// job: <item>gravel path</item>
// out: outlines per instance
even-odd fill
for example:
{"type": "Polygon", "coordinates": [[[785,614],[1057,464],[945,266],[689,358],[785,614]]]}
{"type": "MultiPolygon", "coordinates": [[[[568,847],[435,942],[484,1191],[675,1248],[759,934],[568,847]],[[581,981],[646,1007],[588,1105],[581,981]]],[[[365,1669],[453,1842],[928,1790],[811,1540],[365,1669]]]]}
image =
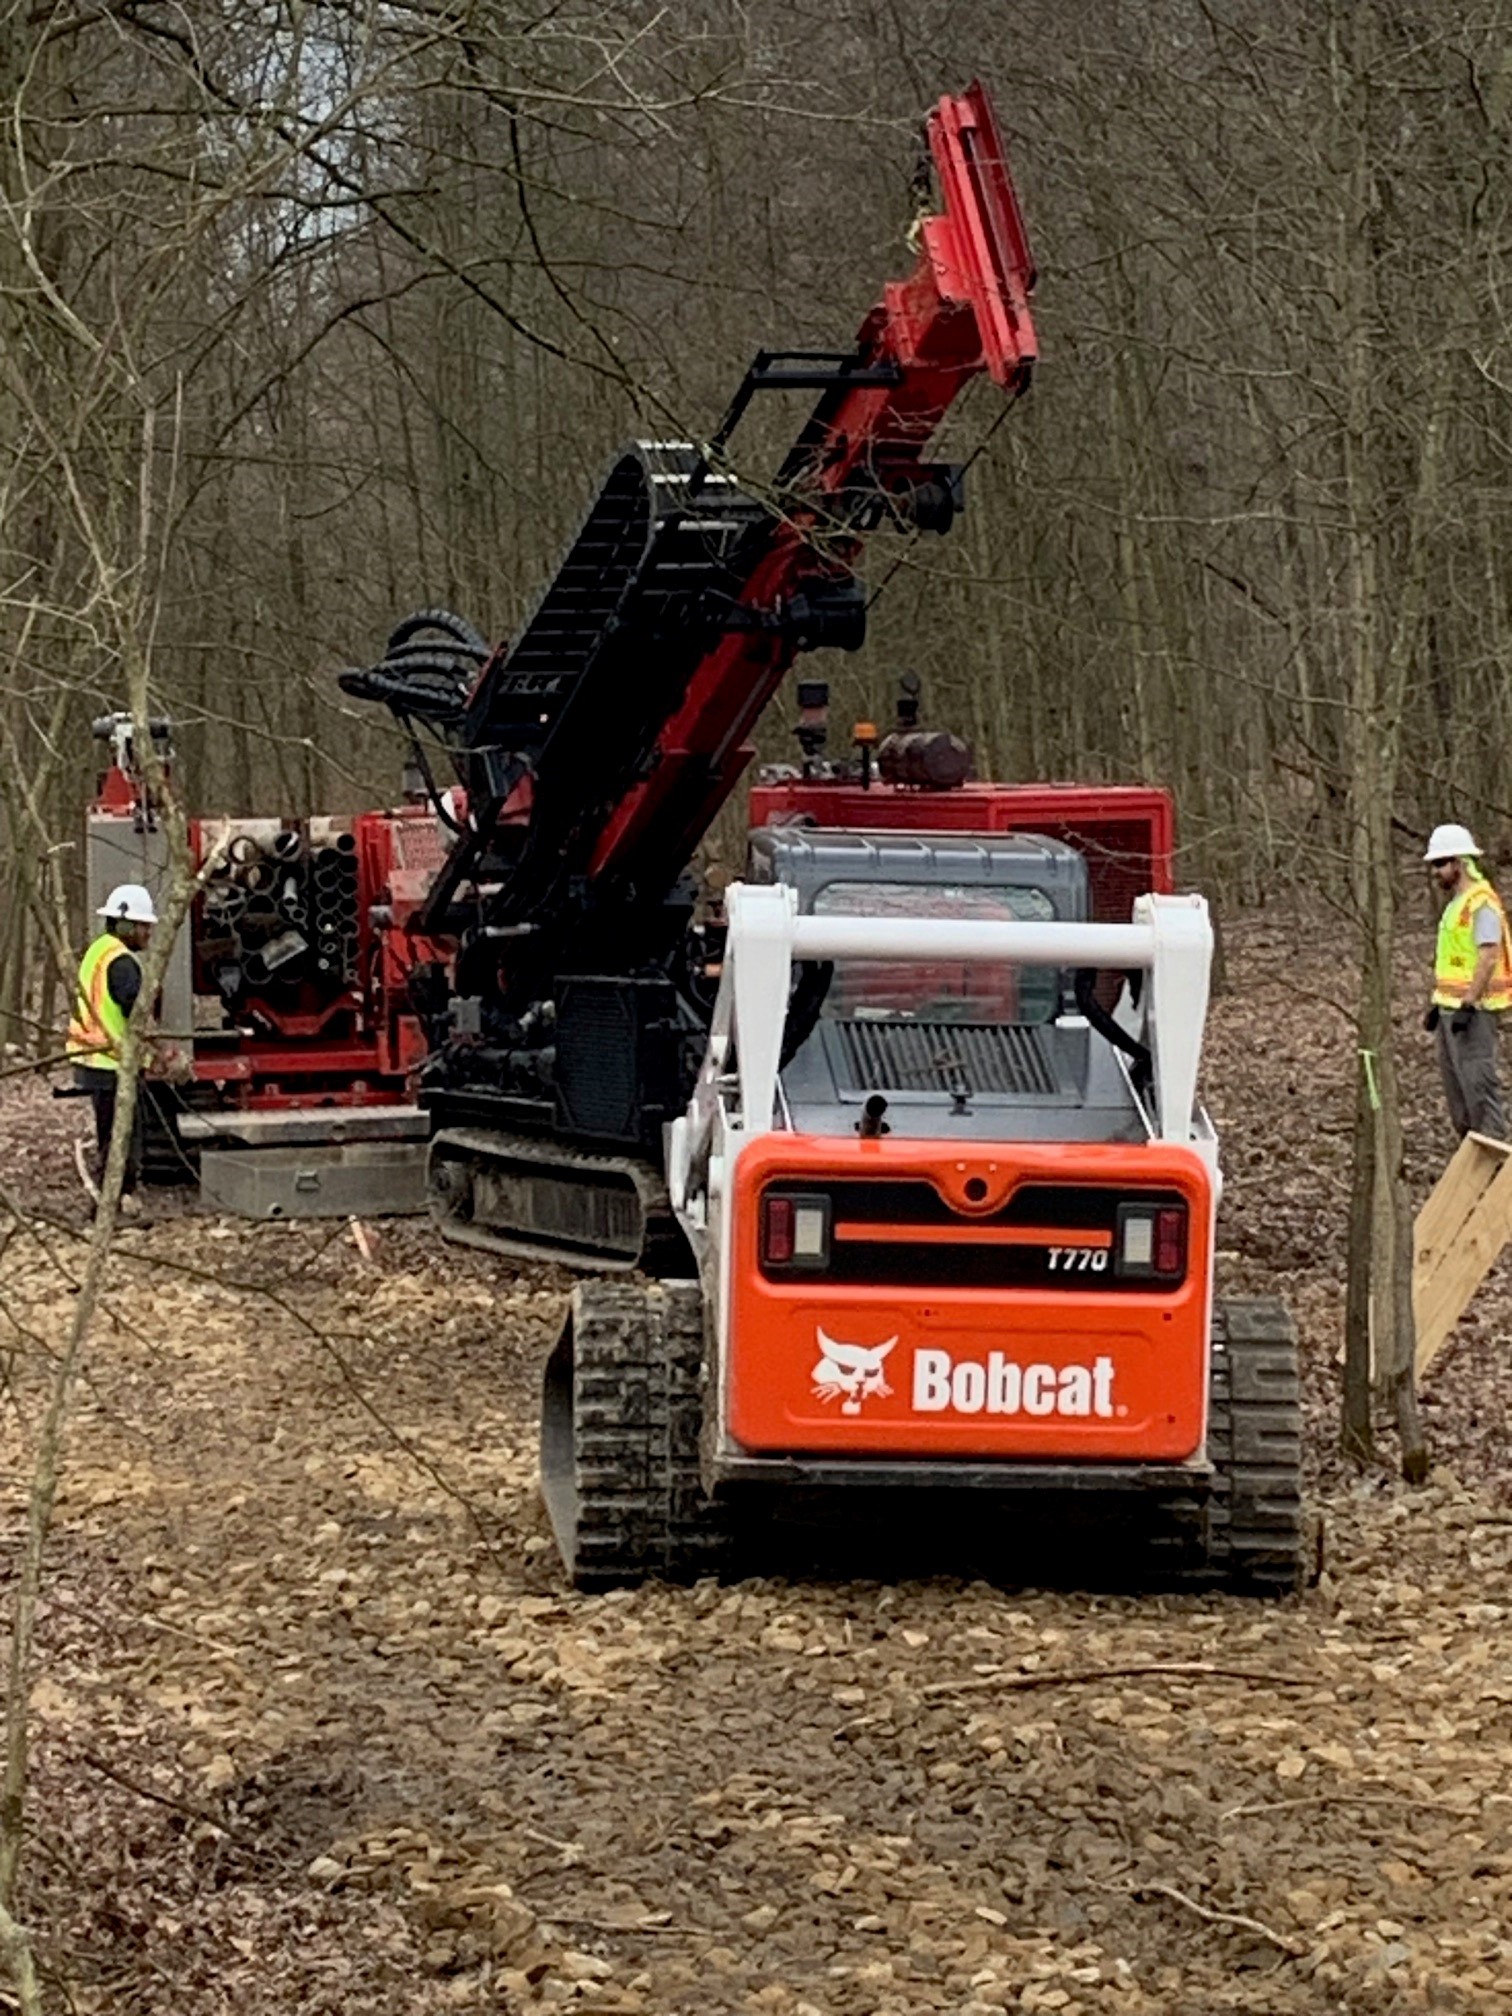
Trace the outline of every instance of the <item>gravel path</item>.
{"type": "MultiPolygon", "coordinates": [[[[1225,1285],[1288,1293],[1301,1314],[1308,1357],[1314,1487],[1329,1522],[1329,1570],[1319,1591],[1290,1606],[1004,1590],[969,1581],[749,1583],[580,1598],[563,1586],[533,1494],[534,1388],[566,1282],[435,1251],[418,1227],[383,1227],[370,1265],[342,1231],[222,1223],[175,1211],[123,1235],[112,1312],[76,1414],[34,1696],[36,1771],[25,1911],[79,2010],[183,2015],[536,2009],[839,2016],[1016,2009],[1160,2016],[1499,2009],[1512,1994],[1512,1581],[1501,1359],[1509,1302],[1496,1278],[1434,1381],[1430,1419],[1438,1468],[1426,1491],[1341,1475],[1331,1452],[1350,1048],[1324,1010],[1288,1026],[1268,995],[1286,944],[1263,923],[1235,934],[1228,954],[1244,996],[1218,1005],[1208,1079],[1228,1132],[1225,1285]]],[[[12,1091],[4,1109],[12,1193],[56,1222],[15,1235],[0,1258],[15,1403],[5,1432],[18,1464],[80,1254],[57,1108],[12,1091]]],[[[1423,1059],[1412,1179],[1423,1184],[1447,1148],[1423,1059]]],[[[13,1467],[3,1517],[19,1532],[26,1472],[13,1467]]]]}

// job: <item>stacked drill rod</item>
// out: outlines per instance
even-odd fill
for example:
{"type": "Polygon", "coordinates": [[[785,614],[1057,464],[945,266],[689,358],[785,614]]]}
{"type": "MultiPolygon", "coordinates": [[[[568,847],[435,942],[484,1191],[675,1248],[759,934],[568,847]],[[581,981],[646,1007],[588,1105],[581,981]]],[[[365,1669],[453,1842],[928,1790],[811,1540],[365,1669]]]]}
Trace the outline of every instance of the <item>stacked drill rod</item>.
{"type": "Polygon", "coordinates": [[[357,946],[358,886],[355,840],[350,833],[337,834],[334,844],[320,847],[312,856],[311,879],[314,937],[314,971],[320,979],[343,983],[355,967],[357,946]]]}
{"type": "Polygon", "coordinates": [[[354,980],[357,963],[359,901],[356,841],[350,832],[333,832],[316,846],[307,828],[290,826],[264,836],[241,830],[228,839],[220,862],[206,882],[198,953],[227,1002],[270,988],[287,989],[311,981],[324,992],[340,990],[354,980]]]}

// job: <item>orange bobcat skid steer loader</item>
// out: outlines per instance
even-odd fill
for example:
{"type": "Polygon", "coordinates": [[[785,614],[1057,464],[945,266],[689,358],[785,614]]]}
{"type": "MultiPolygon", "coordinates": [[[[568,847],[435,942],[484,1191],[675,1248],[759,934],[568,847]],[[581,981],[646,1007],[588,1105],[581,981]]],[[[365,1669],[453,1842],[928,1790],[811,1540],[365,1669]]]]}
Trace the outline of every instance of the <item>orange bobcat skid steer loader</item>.
{"type": "Polygon", "coordinates": [[[1107,1568],[1117,1548],[1137,1581],[1285,1595],[1304,1577],[1297,1362],[1292,1327],[1279,1304],[1212,1299],[1218,1141],[1195,1097],[1212,939],[1202,898],[1144,896],[1123,926],[1032,914],[1005,922],[948,913],[963,889],[916,890],[922,914],[869,914],[864,882],[832,883],[822,915],[782,881],[730,889],[726,954],[707,1054],[688,1111],[668,1129],[670,1199],[697,1260],[697,1281],[584,1281],[548,1372],[543,1440],[544,1490],[563,1557],[580,1587],[715,1570],[787,1510],[818,1526],[904,1507],[905,1525],[948,1504],[1015,1580],[1033,1575],[1049,1538],[1079,1527],[1107,1568]],[[900,1007],[868,1001],[866,974],[887,973],[889,1004],[908,966],[987,977],[952,1000],[900,1007]],[[841,1006],[794,1045],[785,1027],[799,971],[820,963],[841,1006]],[[1068,976],[1112,969],[1129,977],[1113,1016],[1068,976]],[[982,1019],[1006,972],[1020,975],[1015,1015],[982,1019]]]}

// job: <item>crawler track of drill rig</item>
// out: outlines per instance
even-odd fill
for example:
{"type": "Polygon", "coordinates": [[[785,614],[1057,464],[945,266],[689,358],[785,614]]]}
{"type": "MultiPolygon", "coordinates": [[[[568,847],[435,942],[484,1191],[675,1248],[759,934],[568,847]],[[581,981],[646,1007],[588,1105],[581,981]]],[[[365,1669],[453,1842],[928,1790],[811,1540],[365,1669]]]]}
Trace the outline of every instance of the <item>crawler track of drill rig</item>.
{"type": "Polygon", "coordinates": [[[645,1158],[599,1154],[531,1136],[490,1129],[455,1128],[433,1137],[429,1160],[429,1185],[433,1215],[444,1237],[508,1256],[621,1272],[643,1267],[653,1275],[681,1270],[688,1251],[671,1209],[665,1180],[645,1158]]]}

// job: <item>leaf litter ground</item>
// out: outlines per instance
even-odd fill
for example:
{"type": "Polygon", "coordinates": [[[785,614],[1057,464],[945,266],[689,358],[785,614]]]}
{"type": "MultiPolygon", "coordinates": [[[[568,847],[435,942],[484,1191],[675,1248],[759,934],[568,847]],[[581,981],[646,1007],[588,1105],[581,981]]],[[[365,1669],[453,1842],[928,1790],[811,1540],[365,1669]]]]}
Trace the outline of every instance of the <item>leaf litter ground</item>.
{"type": "MultiPolygon", "coordinates": [[[[1328,1521],[1329,1569],[1319,1590],[1291,1606],[1006,1589],[975,1580],[753,1581],[582,1598],[565,1588],[534,1496],[534,1392],[567,1282],[436,1248],[418,1226],[378,1227],[370,1263],[341,1228],[240,1225],[167,1204],[122,1237],[108,1314],[75,1416],[42,1628],[25,1916],[77,2011],[182,2015],[543,2009],[833,2016],[1040,2009],[1065,2016],[1501,2009],[1512,1995],[1512,1587],[1504,1358],[1512,1299],[1498,1271],[1429,1386],[1436,1475],[1422,1492],[1343,1472],[1332,1453],[1353,1042],[1326,1004],[1300,1010],[1295,936],[1262,919],[1231,933],[1232,994],[1216,1005],[1206,1081],[1227,1144],[1222,1285],[1290,1300],[1306,1347],[1311,1484],[1328,1521]]],[[[9,1195],[39,1218],[0,1254],[12,1374],[6,1519],[14,1564],[43,1362],[68,1321],[81,1224],[59,1109],[28,1091],[5,1103],[9,1195]]],[[[1413,1184],[1421,1195],[1450,1149],[1426,1044],[1408,1054],[1413,1184]]]]}

